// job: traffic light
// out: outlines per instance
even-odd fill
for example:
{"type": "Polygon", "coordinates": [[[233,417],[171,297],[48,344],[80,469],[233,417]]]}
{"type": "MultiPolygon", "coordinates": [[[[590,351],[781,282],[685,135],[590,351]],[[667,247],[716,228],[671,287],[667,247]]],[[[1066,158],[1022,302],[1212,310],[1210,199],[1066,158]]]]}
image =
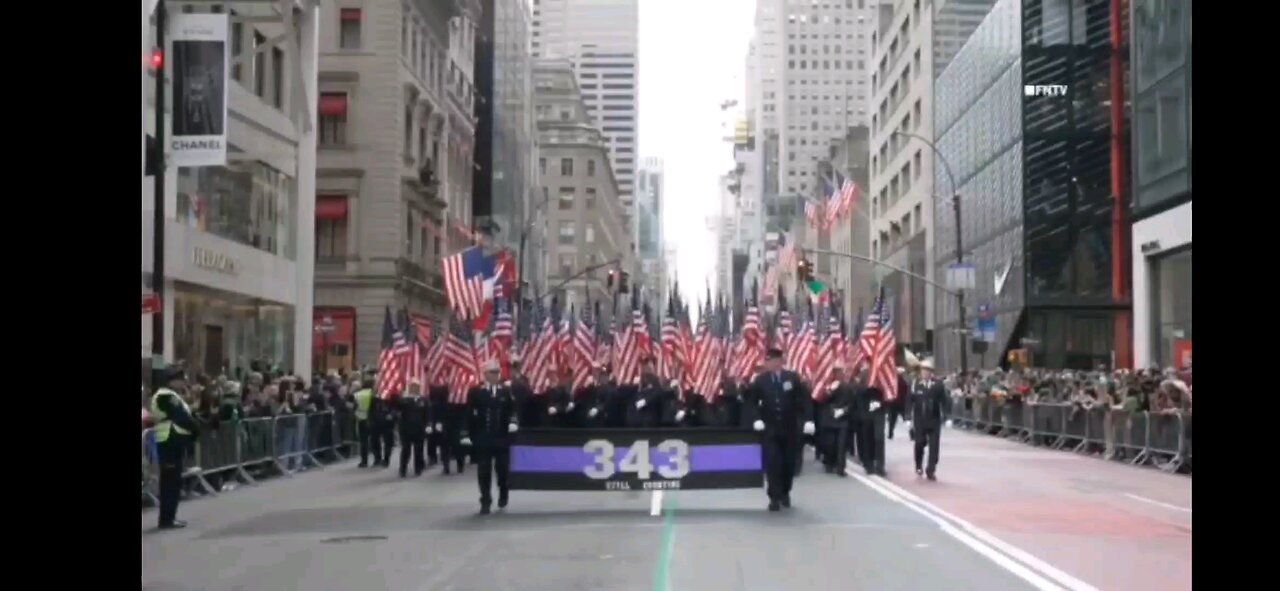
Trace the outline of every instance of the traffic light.
{"type": "Polygon", "coordinates": [[[608,290],[612,292],[615,284],[616,269],[610,268],[607,273],[608,273],[607,280],[607,286],[608,290]]]}
{"type": "Polygon", "coordinates": [[[619,286],[619,293],[629,293],[629,273],[624,271],[620,273],[619,286]]]}
{"type": "Polygon", "coordinates": [[[150,55],[149,64],[150,68],[154,71],[162,70],[164,63],[164,55],[162,50],[158,48],[153,48],[150,55]]]}
{"type": "Polygon", "coordinates": [[[812,265],[806,258],[800,258],[797,262],[797,267],[796,271],[797,275],[797,280],[802,283],[808,283],[812,278],[812,265]]]}

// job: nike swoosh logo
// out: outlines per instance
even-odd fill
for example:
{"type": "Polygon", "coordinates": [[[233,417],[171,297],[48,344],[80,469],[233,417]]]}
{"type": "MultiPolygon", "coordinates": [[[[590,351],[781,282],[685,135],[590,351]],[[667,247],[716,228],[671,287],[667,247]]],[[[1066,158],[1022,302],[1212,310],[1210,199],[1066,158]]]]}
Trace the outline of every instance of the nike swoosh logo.
{"type": "Polygon", "coordinates": [[[995,282],[994,287],[996,295],[1000,295],[1002,292],[1012,267],[1012,260],[1004,266],[1004,269],[995,276],[995,282]]]}

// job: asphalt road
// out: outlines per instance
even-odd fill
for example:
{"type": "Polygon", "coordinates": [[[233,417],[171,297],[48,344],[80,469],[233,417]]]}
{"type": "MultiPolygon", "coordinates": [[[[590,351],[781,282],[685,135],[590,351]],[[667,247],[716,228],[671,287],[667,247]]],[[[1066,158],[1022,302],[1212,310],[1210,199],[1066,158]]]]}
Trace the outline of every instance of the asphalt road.
{"type": "MultiPolygon", "coordinates": [[[[143,512],[144,589],[155,590],[399,590],[464,591],[539,590],[648,591],[914,589],[982,590],[1123,588],[1104,585],[1109,579],[1080,580],[1013,546],[981,529],[997,521],[960,522],[945,494],[936,504],[926,499],[946,490],[968,516],[989,488],[948,483],[948,452],[959,469],[969,451],[995,444],[1008,455],[1026,446],[950,431],[945,436],[940,483],[917,482],[910,470],[910,443],[900,439],[890,442],[890,481],[856,475],[844,479],[825,474],[810,461],[793,492],[794,508],[769,514],[763,490],[666,492],[659,517],[652,515],[652,493],[605,492],[561,493],[515,491],[507,510],[480,517],[474,472],[446,477],[436,471],[402,481],[393,469],[359,469],[349,462],[183,504],[178,515],[191,524],[183,531],[155,532],[155,511],[143,512]]],[[[1030,469],[997,454],[987,461],[986,471],[965,478],[1030,469]]],[[[1033,531],[1022,531],[1019,546],[1053,547],[1060,537],[1039,541],[1033,531]]],[[[1190,588],[1190,531],[1187,527],[1186,584],[1148,588],[1190,588]]],[[[1151,472],[1117,465],[1122,474],[1151,472]]],[[[1137,568],[1118,563],[1111,570],[1131,571],[1137,568]]],[[[1123,539],[1110,541],[1108,548],[1125,547],[1123,539]]],[[[1055,470],[1055,463],[1041,462],[1040,470],[1055,470]]]]}

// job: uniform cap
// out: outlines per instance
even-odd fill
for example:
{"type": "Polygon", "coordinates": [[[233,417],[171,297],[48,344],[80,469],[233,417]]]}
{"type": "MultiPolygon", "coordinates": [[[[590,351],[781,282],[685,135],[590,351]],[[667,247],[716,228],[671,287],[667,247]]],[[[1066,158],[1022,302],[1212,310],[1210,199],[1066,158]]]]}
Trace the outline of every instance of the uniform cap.
{"type": "Polygon", "coordinates": [[[499,364],[494,360],[489,360],[484,363],[483,368],[483,372],[495,372],[500,371],[499,364]]]}
{"type": "Polygon", "coordinates": [[[768,359],[775,359],[783,357],[783,353],[781,349],[775,348],[770,348],[767,350],[766,357],[768,359]]]}
{"type": "Polygon", "coordinates": [[[920,362],[920,369],[926,369],[932,371],[935,369],[934,362],[932,358],[926,358],[920,362]]]}

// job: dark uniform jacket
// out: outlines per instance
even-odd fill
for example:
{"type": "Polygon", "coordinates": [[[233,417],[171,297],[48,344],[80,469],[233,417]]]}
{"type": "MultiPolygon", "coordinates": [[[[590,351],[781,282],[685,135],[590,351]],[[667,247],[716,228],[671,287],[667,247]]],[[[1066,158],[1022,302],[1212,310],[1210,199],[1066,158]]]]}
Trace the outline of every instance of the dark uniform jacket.
{"type": "Polygon", "coordinates": [[[658,425],[660,409],[660,384],[656,375],[648,374],[641,376],[639,385],[627,385],[620,388],[625,394],[626,403],[625,408],[626,426],[633,428],[652,428],[658,425]],[[636,403],[640,400],[645,400],[644,408],[636,408],[636,403]]]}
{"type": "Polygon", "coordinates": [[[492,448],[510,445],[509,425],[517,423],[515,400],[510,388],[500,385],[492,386],[486,385],[472,388],[468,394],[468,434],[475,448],[492,448]]]}
{"type": "Polygon", "coordinates": [[[854,392],[847,382],[839,382],[836,388],[828,393],[822,409],[820,423],[823,428],[838,429],[846,423],[852,410],[854,392]],[[835,415],[837,410],[845,411],[838,419],[835,415]]]}
{"type": "Polygon", "coordinates": [[[915,429],[930,429],[940,427],[945,416],[950,410],[950,401],[942,381],[934,379],[927,383],[922,380],[917,380],[912,386],[910,401],[911,409],[911,415],[915,429]]]}
{"type": "Polygon", "coordinates": [[[404,395],[398,398],[398,413],[400,418],[399,427],[402,435],[417,434],[424,434],[426,426],[430,424],[430,405],[428,400],[420,396],[404,395]]]}
{"type": "Polygon", "coordinates": [[[448,406],[448,398],[449,396],[448,387],[444,385],[435,385],[429,387],[428,393],[429,416],[433,424],[441,424],[442,428],[449,411],[448,406]]]}
{"type": "Polygon", "coordinates": [[[529,427],[537,427],[542,425],[543,410],[541,401],[537,400],[526,376],[513,377],[508,383],[508,387],[511,391],[516,405],[516,411],[519,417],[520,424],[529,427]]]}
{"type": "Polygon", "coordinates": [[[562,428],[570,426],[572,419],[569,415],[568,405],[574,401],[569,390],[569,386],[557,385],[545,391],[542,402],[544,408],[542,426],[562,428]],[[557,409],[554,415],[549,413],[552,408],[557,409]]]}
{"type": "Polygon", "coordinates": [[[883,419],[885,413],[884,398],[883,394],[879,388],[868,386],[855,386],[853,396],[853,413],[858,421],[867,421],[879,419],[883,419]],[[875,410],[871,409],[871,402],[880,402],[879,408],[875,410]]]}
{"type": "Polygon", "coordinates": [[[611,383],[598,384],[593,381],[591,384],[580,390],[576,412],[580,413],[580,425],[591,428],[602,428],[608,424],[611,403],[616,396],[616,387],[611,383]],[[595,417],[589,416],[592,409],[596,411],[595,417]]]}
{"type": "Polygon", "coordinates": [[[170,430],[169,441],[177,443],[186,443],[188,439],[193,439],[200,434],[200,427],[194,419],[178,401],[177,396],[162,396],[157,405],[175,425],[188,431],[191,435],[184,435],[173,429],[170,430]]]}
{"type": "Polygon", "coordinates": [[[660,385],[658,389],[657,402],[659,406],[659,424],[662,426],[677,426],[676,416],[678,412],[684,408],[684,404],[679,400],[679,396],[677,391],[668,387],[669,383],[663,383],[659,380],[660,385]]]}
{"type": "Polygon", "coordinates": [[[794,371],[782,370],[776,374],[769,372],[759,374],[751,386],[755,418],[751,419],[764,421],[766,435],[800,435],[801,423],[813,421],[813,407],[808,388],[794,371]]]}

